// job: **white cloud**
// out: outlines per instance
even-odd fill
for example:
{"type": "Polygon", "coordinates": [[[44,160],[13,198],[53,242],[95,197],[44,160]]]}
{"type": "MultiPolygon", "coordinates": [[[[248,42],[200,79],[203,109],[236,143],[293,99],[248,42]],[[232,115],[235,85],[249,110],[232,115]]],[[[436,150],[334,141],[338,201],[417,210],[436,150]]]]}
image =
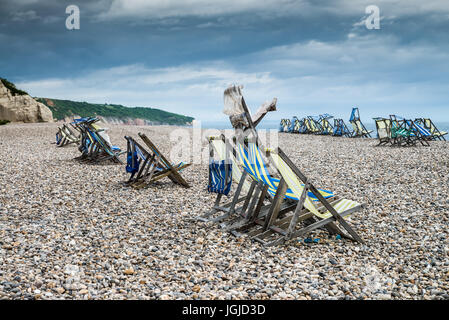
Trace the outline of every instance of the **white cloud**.
{"type": "Polygon", "coordinates": [[[102,19],[110,19],[136,17],[145,19],[190,16],[201,16],[206,17],[241,13],[244,12],[259,13],[275,15],[283,15],[301,12],[306,8],[307,3],[303,0],[267,0],[263,1],[257,0],[216,0],[212,1],[208,0],[162,0],[156,1],[134,0],[113,0],[112,4],[107,12],[98,14],[102,19]]]}
{"type": "Polygon", "coordinates": [[[41,17],[37,15],[35,11],[33,10],[27,10],[29,11],[24,11],[14,12],[10,15],[12,16],[12,21],[15,21],[22,22],[34,20],[41,19],[41,17]]]}
{"type": "Polygon", "coordinates": [[[135,18],[144,20],[191,16],[208,17],[239,14],[244,13],[266,17],[303,16],[309,16],[327,13],[338,16],[365,16],[365,8],[370,5],[377,5],[385,19],[390,19],[412,15],[433,14],[442,14],[446,17],[449,12],[449,1],[433,0],[376,0],[373,4],[373,0],[333,0],[316,2],[311,0],[213,0],[161,0],[157,1],[137,0],[113,0],[107,11],[98,13],[99,18],[107,20],[125,18],[135,18]]]}
{"type": "Polygon", "coordinates": [[[364,117],[387,116],[396,109],[399,114],[412,117],[422,115],[437,116],[441,119],[444,109],[449,98],[449,80],[442,76],[449,71],[449,53],[441,49],[416,45],[401,47],[392,36],[379,38],[367,36],[352,38],[340,43],[327,43],[315,41],[276,47],[243,57],[233,65],[219,61],[213,61],[163,68],[148,68],[141,64],[130,65],[101,70],[67,79],[48,79],[18,83],[17,86],[36,96],[100,103],[115,103],[130,106],[158,107],[169,111],[193,116],[202,120],[228,120],[221,112],[223,107],[222,97],[223,91],[229,84],[236,83],[245,85],[244,94],[249,106],[254,110],[262,103],[274,97],[278,98],[278,111],[267,118],[273,120],[294,115],[302,116],[327,112],[346,119],[352,106],[359,106],[363,111],[364,117]]]}

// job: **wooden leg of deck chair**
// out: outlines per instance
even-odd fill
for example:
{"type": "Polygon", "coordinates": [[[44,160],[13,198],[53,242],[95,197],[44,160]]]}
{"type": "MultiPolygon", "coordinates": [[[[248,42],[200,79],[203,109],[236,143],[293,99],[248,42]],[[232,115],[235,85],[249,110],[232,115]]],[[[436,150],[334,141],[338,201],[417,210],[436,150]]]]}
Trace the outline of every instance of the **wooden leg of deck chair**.
{"type": "MultiPolygon", "coordinates": [[[[329,203],[316,188],[312,184],[309,187],[310,190],[315,196],[326,208],[348,233],[358,242],[364,244],[364,241],[360,237],[351,227],[340,215],[329,203]]],[[[300,177],[303,182],[307,184],[307,179],[300,171],[291,161],[279,147],[279,154],[284,161],[298,177],[300,177]]]]}
{"type": "Polygon", "coordinates": [[[257,183],[256,181],[252,181],[244,203],[240,211],[240,216],[228,222],[229,223],[223,223],[219,226],[225,230],[227,230],[230,228],[236,223],[240,221],[245,218],[246,218],[247,212],[248,207],[253,196],[257,183]]]}
{"type": "Polygon", "coordinates": [[[238,185],[229,208],[227,212],[223,215],[218,217],[211,220],[212,222],[217,223],[230,216],[234,213],[236,209],[235,208],[238,202],[242,201],[246,198],[240,198],[241,191],[246,180],[247,173],[245,170],[242,174],[241,178],[238,185]]]}
{"type": "Polygon", "coordinates": [[[242,221],[242,224],[232,230],[231,233],[236,236],[240,236],[241,235],[239,231],[245,230],[249,228],[255,224],[255,221],[259,214],[262,207],[267,194],[268,189],[268,185],[266,185],[261,182],[258,184],[258,188],[255,197],[254,197],[249,209],[250,209],[244,221],[242,221]]]}
{"type": "Polygon", "coordinates": [[[283,177],[280,181],[274,197],[272,205],[268,214],[267,215],[263,228],[263,230],[267,230],[269,226],[273,224],[273,222],[277,219],[281,205],[284,199],[285,194],[287,190],[287,185],[283,177]]]}

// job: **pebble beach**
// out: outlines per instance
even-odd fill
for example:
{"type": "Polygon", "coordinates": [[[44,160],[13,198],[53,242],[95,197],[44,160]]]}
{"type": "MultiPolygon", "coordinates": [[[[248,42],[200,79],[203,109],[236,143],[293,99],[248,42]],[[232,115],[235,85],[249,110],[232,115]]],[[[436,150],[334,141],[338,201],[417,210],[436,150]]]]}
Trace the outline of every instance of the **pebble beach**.
{"type": "MultiPolygon", "coordinates": [[[[319,239],[318,243],[306,243],[300,238],[276,247],[265,247],[244,237],[238,239],[215,225],[193,219],[211,209],[216,195],[207,192],[208,164],[193,164],[181,173],[193,187],[185,189],[166,179],[143,190],[135,190],[122,184],[128,177],[123,164],[83,164],[72,159],[80,154],[75,145],[59,148],[54,145],[57,124],[9,124],[0,128],[0,299],[295,299],[300,300],[323,299],[449,299],[449,142],[435,141],[428,147],[420,146],[409,148],[375,147],[377,139],[356,139],[279,133],[279,145],[316,187],[331,190],[337,195],[366,204],[366,208],[351,215],[348,220],[366,243],[362,245],[347,239],[337,239],[324,230],[314,231],[310,237],[319,239]]],[[[108,125],[112,143],[126,150],[125,134],[139,140],[137,132],[145,133],[165,155],[170,154],[169,134],[175,127],[108,125]]]]}

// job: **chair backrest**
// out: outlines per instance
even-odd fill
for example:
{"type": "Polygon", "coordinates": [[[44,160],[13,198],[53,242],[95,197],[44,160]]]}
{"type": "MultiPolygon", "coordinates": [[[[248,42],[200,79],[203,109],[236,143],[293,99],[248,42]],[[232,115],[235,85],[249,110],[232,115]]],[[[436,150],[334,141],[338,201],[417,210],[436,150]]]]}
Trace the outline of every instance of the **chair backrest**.
{"type": "MultiPolygon", "coordinates": [[[[226,145],[225,141],[223,141],[222,137],[214,136],[210,136],[212,137],[208,137],[209,143],[211,143],[217,155],[220,160],[227,160],[226,153],[226,145]]],[[[234,154],[233,150],[229,153],[232,165],[233,174],[232,175],[233,180],[237,183],[239,183],[241,179],[242,175],[242,171],[240,170],[239,163],[236,158],[234,154]]],[[[247,192],[250,188],[250,184],[246,179],[243,185],[243,189],[247,192]]]]}

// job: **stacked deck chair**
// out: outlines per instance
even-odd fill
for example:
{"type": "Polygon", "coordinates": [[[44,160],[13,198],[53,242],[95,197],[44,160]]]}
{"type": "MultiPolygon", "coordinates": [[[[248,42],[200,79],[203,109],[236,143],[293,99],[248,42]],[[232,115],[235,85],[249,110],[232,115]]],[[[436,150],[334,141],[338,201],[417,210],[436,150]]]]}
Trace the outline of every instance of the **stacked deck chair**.
{"type": "Polygon", "coordinates": [[[144,147],[129,136],[125,136],[127,143],[127,161],[126,170],[130,175],[129,179],[124,183],[137,189],[145,188],[157,181],[167,177],[173,182],[187,188],[191,187],[182,176],[179,172],[192,164],[181,162],[177,165],[173,165],[158,149],[145,134],[137,133],[147,147],[144,147]]]}
{"type": "Polygon", "coordinates": [[[392,138],[391,131],[391,120],[386,118],[382,118],[378,117],[380,118],[373,118],[375,122],[376,126],[377,133],[377,137],[379,140],[379,142],[377,146],[379,146],[391,143],[392,138]]]}
{"type": "Polygon", "coordinates": [[[308,121],[307,123],[308,133],[313,134],[321,134],[323,131],[323,129],[319,123],[319,117],[313,116],[309,116],[307,117],[308,121]]]}
{"type": "Polygon", "coordinates": [[[291,118],[291,124],[288,132],[293,133],[297,133],[299,132],[300,124],[299,120],[296,116],[293,116],[292,120],[291,118]]]}
{"type": "Polygon", "coordinates": [[[206,222],[211,222],[218,223],[231,216],[240,212],[242,208],[240,205],[247,197],[250,190],[255,187],[248,180],[246,172],[239,167],[239,163],[236,158],[236,151],[226,139],[224,135],[219,136],[212,136],[208,137],[210,154],[211,160],[209,166],[209,180],[208,191],[213,192],[217,194],[212,210],[211,210],[196,219],[206,222]],[[231,200],[226,203],[222,203],[223,196],[227,196],[231,188],[232,181],[237,184],[237,188],[231,200]],[[220,167],[219,174],[215,173],[216,166],[220,167]],[[219,158],[218,163],[213,161],[214,156],[219,158]],[[228,173],[226,173],[226,165],[228,165],[228,173]],[[217,213],[225,213],[221,215],[216,216],[217,213]]]}
{"type": "Polygon", "coordinates": [[[291,121],[290,131],[288,132],[293,133],[299,133],[300,127],[301,129],[302,122],[295,116],[294,116],[291,121]]]}
{"type": "Polygon", "coordinates": [[[290,125],[290,120],[286,119],[281,119],[279,130],[279,132],[288,132],[288,129],[290,125]]]}
{"type": "MultiPolygon", "coordinates": [[[[255,193],[250,195],[250,204],[246,210],[240,212],[240,217],[226,228],[235,235],[239,235],[245,232],[253,239],[265,245],[276,245],[300,236],[304,236],[314,230],[323,227],[333,234],[338,234],[362,243],[364,242],[343,217],[361,209],[363,205],[351,200],[338,198],[329,191],[316,189],[313,185],[280,149],[271,150],[266,154],[268,162],[264,161],[263,149],[243,98],[241,96],[241,104],[249,126],[250,136],[238,135],[236,141],[239,159],[244,169],[257,185],[255,193]],[[275,168],[280,178],[276,178],[270,173],[268,164],[275,168]],[[266,195],[270,196],[270,201],[266,205],[266,195]],[[308,225],[301,225],[304,221],[308,225]],[[343,232],[343,228],[347,233],[343,232]]],[[[234,126],[237,132],[244,132],[241,127],[234,126]]]]}
{"type": "Polygon", "coordinates": [[[447,132],[441,131],[435,126],[431,119],[427,118],[418,118],[414,120],[416,125],[426,129],[426,130],[430,132],[433,141],[434,140],[446,140],[444,136],[448,134],[447,132]]]}
{"type": "Polygon", "coordinates": [[[414,122],[395,115],[390,115],[391,127],[391,142],[393,146],[397,146],[401,147],[408,146],[415,146],[419,142],[425,146],[430,146],[428,140],[431,139],[431,135],[429,131],[425,130],[420,130],[420,128],[416,126],[414,122]]]}
{"type": "Polygon", "coordinates": [[[333,128],[329,121],[329,120],[333,118],[334,117],[328,114],[324,114],[319,116],[319,123],[322,129],[322,130],[321,134],[325,135],[329,135],[333,133],[333,128]]]}
{"type": "Polygon", "coordinates": [[[352,135],[352,133],[348,128],[343,119],[334,119],[334,127],[332,135],[334,136],[347,137],[351,137],[352,135]]]}
{"type": "Polygon", "coordinates": [[[80,157],[74,158],[83,162],[98,163],[108,161],[123,164],[119,157],[123,153],[119,147],[112,145],[109,135],[106,133],[106,129],[101,128],[95,123],[100,120],[97,118],[88,118],[77,122],[77,126],[81,129],[81,143],[79,149],[82,154],[80,157]]]}
{"type": "Polygon", "coordinates": [[[302,118],[300,121],[300,126],[298,132],[298,133],[303,134],[309,133],[308,132],[308,119],[306,118],[302,118]]]}
{"type": "Polygon", "coordinates": [[[58,131],[56,134],[56,143],[57,147],[63,147],[72,144],[78,144],[80,141],[80,133],[77,128],[72,125],[72,129],[67,125],[64,123],[62,127],[58,127],[58,131]]]}
{"type": "Polygon", "coordinates": [[[353,108],[351,113],[350,122],[353,127],[353,133],[352,137],[359,138],[370,138],[372,130],[368,131],[361,121],[360,117],[359,110],[358,108],[353,108]]]}

